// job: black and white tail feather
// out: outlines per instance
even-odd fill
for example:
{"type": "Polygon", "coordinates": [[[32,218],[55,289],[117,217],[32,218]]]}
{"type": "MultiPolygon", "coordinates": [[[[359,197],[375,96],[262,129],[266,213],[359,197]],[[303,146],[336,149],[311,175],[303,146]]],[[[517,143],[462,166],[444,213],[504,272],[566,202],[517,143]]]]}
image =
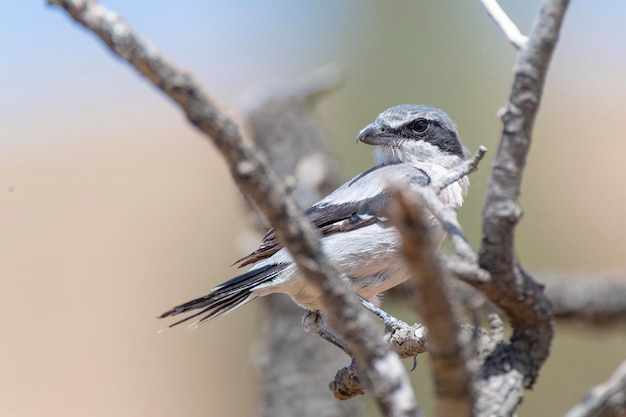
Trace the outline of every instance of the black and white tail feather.
{"type": "MultiPolygon", "coordinates": [[[[339,272],[348,277],[355,291],[364,299],[376,304],[378,294],[408,279],[409,273],[404,264],[399,248],[400,239],[396,231],[386,223],[385,211],[390,199],[386,189],[390,183],[400,183],[410,188],[425,186],[465,160],[465,150],[458,137],[456,126],[444,112],[428,106],[418,105],[400,105],[389,109],[379,115],[375,122],[365,127],[357,136],[357,141],[375,146],[376,166],[358,175],[306,211],[307,217],[322,235],[322,248],[339,272]]],[[[236,262],[240,266],[256,264],[251,270],[216,287],[206,296],[185,303],[164,312],[159,319],[199,310],[177,322],[170,324],[168,328],[196,319],[188,328],[192,329],[230,312],[261,296],[273,293],[287,293],[298,304],[308,310],[319,310],[323,304],[318,293],[298,274],[291,257],[271,229],[256,251],[236,262]]],[[[441,201],[456,209],[461,205],[469,184],[466,176],[440,192],[441,201]]],[[[430,220],[434,241],[441,243],[445,232],[433,216],[430,220]]]]}
{"type": "Polygon", "coordinates": [[[187,322],[200,316],[204,316],[194,322],[189,327],[190,330],[198,327],[218,317],[233,311],[258,297],[251,290],[261,285],[270,283],[282,271],[289,265],[283,264],[276,265],[267,265],[253,269],[229,280],[213,288],[211,292],[207,295],[187,302],[171,309],[157,317],[161,319],[200,309],[200,311],[186,317],[167,326],[167,328],[171,328],[180,324],[187,322]]]}

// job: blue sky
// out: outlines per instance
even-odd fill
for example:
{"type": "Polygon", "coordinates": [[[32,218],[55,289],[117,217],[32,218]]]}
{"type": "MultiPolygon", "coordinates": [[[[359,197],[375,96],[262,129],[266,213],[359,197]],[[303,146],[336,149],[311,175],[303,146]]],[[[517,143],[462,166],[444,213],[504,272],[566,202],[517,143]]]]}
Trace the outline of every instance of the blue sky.
{"type": "MultiPolygon", "coordinates": [[[[231,104],[247,86],[269,79],[293,77],[327,62],[338,62],[351,70],[349,61],[364,48],[357,40],[377,26],[377,3],[372,1],[318,2],[191,1],[174,4],[162,1],[129,1],[117,0],[103,3],[117,11],[179,65],[194,71],[209,85],[211,93],[231,104]]],[[[68,83],[79,83],[85,88],[96,85],[105,88],[136,82],[125,73],[129,71],[113,61],[93,37],[69,21],[65,15],[39,1],[11,1],[0,4],[0,46],[3,58],[0,72],[5,83],[0,101],[3,114],[0,123],[6,125],[19,114],[40,112],[54,102],[63,103],[69,99],[66,93],[68,83]]],[[[604,77],[626,73],[626,26],[622,25],[626,12],[626,3],[618,0],[605,0],[590,2],[572,2],[557,55],[564,60],[555,64],[569,66],[566,76],[575,77],[601,67],[604,77]]],[[[446,24],[463,25],[476,29],[476,36],[499,36],[486,18],[477,0],[474,5],[466,0],[443,3],[452,21],[432,21],[446,31],[446,24]]],[[[539,3],[535,1],[521,2],[507,1],[502,3],[524,31],[528,29],[539,3]]],[[[417,15],[429,14],[433,2],[417,1],[413,2],[399,2],[417,15]]],[[[597,77],[579,88],[595,88],[597,77]]]]}

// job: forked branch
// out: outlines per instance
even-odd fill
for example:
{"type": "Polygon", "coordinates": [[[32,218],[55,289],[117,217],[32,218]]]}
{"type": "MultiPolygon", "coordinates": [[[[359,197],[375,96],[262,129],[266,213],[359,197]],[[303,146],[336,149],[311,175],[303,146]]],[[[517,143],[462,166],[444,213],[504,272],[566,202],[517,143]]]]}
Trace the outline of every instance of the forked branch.
{"type": "Polygon", "coordinates": [[[483,214],[483,235],[479,258],[480,265],[491,273],[491,280],[472,283],[506,313],[514,330],[510,343],[499,348],[487,359],[479,386],[480,394],[477,402],[479,413],[509,415],[521,399],[524,387],[530,387],[534,384],[540,368],[548,357],[553,334],[553,316],[550,303],[541,286],[519,265],[514,248],[514,229],[521,215],[518,198],[526,160],[530,147],[533,126],[536,117],[551,56],[558,39],[568,0],[545,0],[527,42],[519,49],[513,85],[507,105],[501,113],[503,128],[489,183],[483,214]]]}

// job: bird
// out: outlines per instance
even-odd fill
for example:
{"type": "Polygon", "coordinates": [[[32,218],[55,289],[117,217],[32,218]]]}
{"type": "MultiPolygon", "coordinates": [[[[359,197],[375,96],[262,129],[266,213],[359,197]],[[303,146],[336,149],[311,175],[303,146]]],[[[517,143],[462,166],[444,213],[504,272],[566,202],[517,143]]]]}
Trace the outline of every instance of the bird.
{"type": "MultiPolygon", "coordinates": [[[[333,265],[348,281],[366,306],[375,308],[379,305],[381,293],[408,280],[410,273],[402,257],[399,233],[387,222],[386,209],[391,199],[387,190],[390,184],[399,183],[411,188],[426,186],[466,160],[467,150],[460,141],[456,125],[446,113],[431,106],[416,104],[400,104],[384,111],[358,133],[355,141],[374,146],[375,165],[342,185],[326,197],[306,210],[306,217],[320,232],[322,249],[333,265]]],[[[281,244],[273,229],[268,231],[257,250],[235,262],[239,267],[253,265],[250,270],[215,287],[206,295],[181,304],[161,314],[158,318],[165,318],[187,313],[187,316],[167,326],[168,329],[196,318],[188,328],[194,328],[233,311],[257,298],[274,293],[285,293],[308,312],[318,312],[323,308],[322,295],[300,275],[289,251],[281,244]]],[[[439,195],[444,204],[455,209],[460,207],[468,191],[469,179],[464,176],[442,190],[439,195]]],[[[431,212],[427,218],[434,244],[439,247],[445,237],[444,229],[431,212]]]]}

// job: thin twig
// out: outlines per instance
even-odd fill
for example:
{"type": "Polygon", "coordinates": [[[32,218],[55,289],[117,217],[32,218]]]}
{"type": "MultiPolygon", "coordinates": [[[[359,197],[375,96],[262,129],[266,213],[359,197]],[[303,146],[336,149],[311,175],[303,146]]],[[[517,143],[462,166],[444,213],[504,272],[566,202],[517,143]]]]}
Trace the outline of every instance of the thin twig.
{"type": "Polygon", "coordinates": [[[492,278],[489,272],[483,269],[475,262],[469,262],[456,256],[446,255],[445,254],[440,256],[442,261],[448,270],[456,276],[456,278],[471,285],[476,286],[481,285],[487,282],[492,278]]]}
{"type": "Polygon", "coordinates": [[[626,361],[624,361],[616,370],[607,381],[593,388],[583,401],[577,405],[566,414],[566,417],[617,417],[626,416],[626,361]]]}
{"type": "Polygon", "coordinates": [[[422,203],[427,207],[440,222],[450,238],[456,253],[462,260],[471,264],[476,264],[478,256],[469,243],[458,220],[456,211],[442,203],[438,195],[445,188],[459,179],[476,171],[480,162],[488,150],[484,146],[480,146],[477,152],[471,159],[466,161],[462,164],[450,170],[447,174],[433,180],[432,184],[428,187],[423,187],[416,190],[422,199],[422,203]]]}
{"type": "Polygon", "coordinates": [[[456,253],[462,260],[471,264],[477,264],[478,256],[469,243],[458,220],[456,211],[452,208],[445,205],[439,197],[434,187],[422,187],[414,191],[421,197],[423,205],[430,210],[439,221],[447,233],[456,253]]]}
{"type": "Polygon", "coordinates": [[[475,172],[478,168],[480,162],[487,152],[487,148],[481,145],[474,156],[470,159],[465,161],[458,166],[451,169],[444,175],[438,178],[434,179],[431,185],[438,194],[442,190],[466,175],[469,175],[475,172]]]}
{"type": "Polygon", "coordinates": [[[247,140],[240,134],[239,127],[233,118],[227,116],[220,105],[206,94],[200,84],[188,73],[182,71],[160,55],[158,51],[139,35],[122,19],[115,13],[98,4],[95,0],[49,0],[50,4],[61,7],[76,21],[97,35],[117,55],[128,62],[179,105],[193,125],[210,137],[231,167],[231,173],[244,192],[253,198],[292,255],[300,271],[311,285],[315,287],[323,294],[324,308],[332,326],[339,334],[354,354],[362,378],[385,414],[391,416],[416,416],[420,414],[407,375],[399,358],[379,339],[375,324],[360,305],[354,292],[342,281],[322,252],[317,233],[307,221],[302,211],[288,194],[286,187],[273,171],[264,156],[247,140]]]}
{"type": "Polygon", "coordinates": [[[522,34],[514,22],[509,17],[496,0],[481,0],[481,1],[487,12],[512,45],[519,51],[525,47],[528,41],[528,37],[522,34]]]}

